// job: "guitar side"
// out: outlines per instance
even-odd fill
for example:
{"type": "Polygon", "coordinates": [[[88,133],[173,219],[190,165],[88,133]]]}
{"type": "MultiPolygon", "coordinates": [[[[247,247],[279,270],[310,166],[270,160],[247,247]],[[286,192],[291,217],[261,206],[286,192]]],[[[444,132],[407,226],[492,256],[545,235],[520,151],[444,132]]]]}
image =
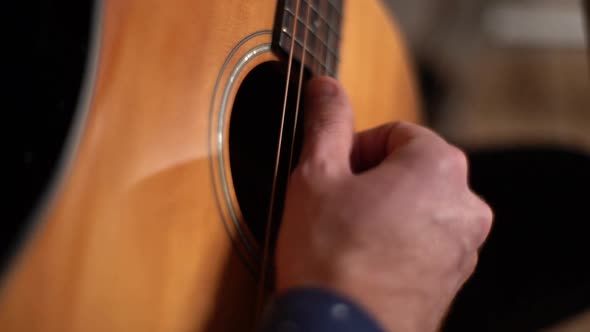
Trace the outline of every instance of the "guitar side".
{"type": "MultiPolygon", "coordinates": [[[[219,173],[212,169],[212,160],[221,152],[212,147],[211,123],[216,114],[219,83],[235,80],[235,87],[257,64],[280,59],[270,51],[258,56],[233,78],[229,68],[235,68],[248,52],[270,42],[277,1],[123,0],[105,0],[103,4],[98,72],[82,134],[63,178],[4,281],[0,295],[0,331],[237,331],[253,325],[257,281],[235,240],[237,230],[227,226],[228,212],[220,203],[215,187],[219,173]]],[[[419,121],[419,113],[412,74],[401,40],[378,0],[346,0],[339,78],[349,92],[355,111],[357,128],[362,129],[396,119],[419,121]]],[[[228,95],[230,105],[237,91],[233,88],[228,95]]]]}

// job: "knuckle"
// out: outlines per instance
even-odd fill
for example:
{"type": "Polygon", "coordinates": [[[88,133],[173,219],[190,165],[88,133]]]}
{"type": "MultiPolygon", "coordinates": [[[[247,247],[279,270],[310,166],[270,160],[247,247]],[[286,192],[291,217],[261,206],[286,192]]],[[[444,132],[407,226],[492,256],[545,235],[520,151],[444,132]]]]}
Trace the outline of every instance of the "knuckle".
{"type": "Polygon", "coordinates": [[[490,205],[482,201],[482,207],[481,209],[482,217],[487,224],[490,225],[491,225],[494,218],[494,213],[490,205]]]}
{"type": "Polygon", "coordinates": [[[481,214],[479,222],[480,226],[481,240],[482,243],[489,234],[491,230],[494,217],[493,211],[492,210],[490,206],[482,202],[482,207],[480,212],[481,214]]]}
{"type": "Polygon", "coordinates": [[[480,247],[484,243],[488,236],[491,231],[493,220],[493,212],[490,206],[478,198],[478,203],[476,207],[475,216],[473,223],[473,239],[475,247],[480,247]]]}
{"type": "Polygon", "coordinates": [[[463,177],[467,177],[468,163],[467,157],[463,151],[451,145],[440,147],[433,147],[430,157],[431,159],[430,163],[436,173],[443,175],[454,174],[458,174],[463,177]]]}
{"type": "Polygon", "coordinates": [[[304,161],[300,163],[294,171],[291,177],[296,181],[308,184],[312,184],[316,183],[320,180],[332,177],[336,173],[336,169],[333,162],[321,156],[316,154],[311,156],[304,161]]]}
{"type": "Polygon", "coordinates": [[[454,146],[449,145],[446,155],[446,160],[449,165],[452,169],[458,170],[463,173],[467,171],[468,166],[468,162],[466,154],[458,148],[454,146]]]}

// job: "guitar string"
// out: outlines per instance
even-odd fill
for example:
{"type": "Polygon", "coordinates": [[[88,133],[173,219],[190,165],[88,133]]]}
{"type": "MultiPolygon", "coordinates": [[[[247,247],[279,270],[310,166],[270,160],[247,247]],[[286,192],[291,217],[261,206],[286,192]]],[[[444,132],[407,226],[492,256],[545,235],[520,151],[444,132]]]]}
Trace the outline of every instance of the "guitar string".
{"type": "Polygon", "coordinates": [[[268,262],[270,257],[270,241],[272,230],[272,222],[274,211],[274,206],[277,182],[282,144],[286,112],[289,92],[294,50],[297,33],[299,8],[300,4],[300,0],[296,0],[290,49],[289,53],[287,73],[281,120],[279,133],[278,144],[275,162],[268,213],[263,246],[263,257],[260,269],[260,276],[258,284],[257,305],[257,320],[259,322],[265,305],[264,300],[268,262]]]}
{"type": "MultiPolygon", "coordinates": [[[[324,29],[326,29],[326,33],[329,34],[329,20],[328,16],[330,16],[328,12],[329,8],[329,0],[324,1],[320,0],[320,6],[319,16],[323,18],[324,29]]],[[[322,75],[328,75],[328,69],[326,65],[327,63],[327,56],[329,56],[328,46],[322,43],[322,50],[320,55],[322,63],[321,69],[322,75]]],[[[320,25],[319,32],[320,36],[319,37],[322,41],[324,40],[322,34],[321,27],[320,25]]],[[[327,43],[329,42],[329,38],[325,38],[325,42],[327,43]]],[[[320,19],[320,24],[322,24],[322,19],[320,19]]]]}
{"type": "Polygon", "coordinates": [[[309,22],[311,13],[312,4],[312,0],[309,0],[306,14],[305,29],[303,44],[303,52],[299,74],[297,97],[295,111],[294,122],[294,126],[291,139],[291,143],[290,152],[287,171],[290,172],[292,165],[293,157],[297,128],[299,114],[300,104],[305,63],[307,52],[307,43],[310,26],[309,22]]]}
{"type": "MultiPolygon", "coordinates": [[[[290,77],[292,70],[294,46],[297,39],[297,33],[299,16],[299,0],[297,0],[296,5],[293,27],[293,32],[290,49],[287,78],[279,138],[279,143],[277,151],[277,158],[275,162],[275,171],[271,195],[271,199],[265,237],[263,261],[261,268],[261,277],[259,287],[258,302],[258,312],[261,313],[263,309],[263,302],[265,285],[269,262],[270,248],[270,239],[272,231],[272,220],[274,205],[274,201],[276,197],[276,182],[278,175],[278,170],[282,145],[282,138],[284,130],[284,125],[288,96],[288,92],[290,85],[290,77]]],[[[301,64],[299,70],[296,105],[294,119],[294,125],[291,140],[290,152],[287,171],[291,171],[299,114],[302,90],[303,80],[307,54],[307,43],[309,36],[310,20],[313,3],[310,1],[302,0],[302,2],[307,4],[304,36],[301,59],[301,64]]],[[[319,8],[320,14],[326,8],[325,5],[329,0],[323,1],[319,0],[319,8]]],[[[322,68],[322,74],[327,74],[327,68],[322,68]]]]}

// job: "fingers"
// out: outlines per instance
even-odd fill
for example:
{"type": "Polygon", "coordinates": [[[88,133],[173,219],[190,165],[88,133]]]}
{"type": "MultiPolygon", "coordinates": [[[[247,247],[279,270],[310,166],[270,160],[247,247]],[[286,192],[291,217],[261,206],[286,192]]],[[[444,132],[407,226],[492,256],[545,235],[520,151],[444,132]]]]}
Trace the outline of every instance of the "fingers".
{"type": "Polygon", "coordinates": [[[392,128],[396,124],[390,123],[361,132],[355,135],[351,159],[351,165],[354,172],[359,173],[363,172],[376,166],[383,161],[388,154],[388,142],[391,136],[392,128]]]}
{"type": "Polygon", "coordinates": [[[336,80],[325,77],[311,80],[306,90],[305,109],[305,118],[304,137],[300,165],[312,165],[328,172],[350,173],[350,156],[353,138],[353,115],[347,95],[341,86],[336,80]]]}
{"type": "Polygon", "coordinates": [[[441,137],[429,129],[409,123],[399,122],[385,125],[357,134],[355,139],[352,157],[352,165],[355,173],[363,172],[371,168],[375,168],[371,175],[376,183],[385,183],[387,190],[392,190],[391,181],[399,181],[399,177],[393,175],[403,171],[404,177],[411,177],[420,185],[424,184],[443,183],[428,190],[435,191],[441,202],[451,195],[452,191],[462,187],[466,195],[458,199],[463,213],[459,219],[455,215],[455,209],[445,212],[443,208],[438,212],[443,220],[445,215],[452,216],[453,221],[448,224],[453,233],[459,236],[468,251],[477,250],[483,243],[489,234],[493,218],[493,213],[489,206],[469,189],[468,180],[468,161],[465,153],[456,147],[448,143],[441,137]]]}
{"type": "Polygon", "coordinates": [[[395,151],[414,140],[419,140],[429,145],[430,140],[438,144],[444,141],[438,135],[426,128],[414,124],[402,122],[394,122],[377,127],[357,134],[355,137],[351,161],[353,170],[357,173],[363,172],[377,166],[387,158],[395,155],[395,151]]]}

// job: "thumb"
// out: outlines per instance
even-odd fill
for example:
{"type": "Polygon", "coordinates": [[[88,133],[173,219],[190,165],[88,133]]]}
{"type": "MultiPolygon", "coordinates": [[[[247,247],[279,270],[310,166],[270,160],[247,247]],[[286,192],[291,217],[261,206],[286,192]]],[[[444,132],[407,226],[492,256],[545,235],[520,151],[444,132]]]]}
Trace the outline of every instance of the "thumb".
{"type": "Polygon", "coordinates": [[[303,146],[300,160],[300,164],[308,164],[330,168],[323,170],[351,172],[350,165],[350,157],[352,148],[354,133],[353,114],[349,100],[342,86],[334,79],[327,77],[312,79],[308,84],[305,97],[305,116],[303,146]]]}

